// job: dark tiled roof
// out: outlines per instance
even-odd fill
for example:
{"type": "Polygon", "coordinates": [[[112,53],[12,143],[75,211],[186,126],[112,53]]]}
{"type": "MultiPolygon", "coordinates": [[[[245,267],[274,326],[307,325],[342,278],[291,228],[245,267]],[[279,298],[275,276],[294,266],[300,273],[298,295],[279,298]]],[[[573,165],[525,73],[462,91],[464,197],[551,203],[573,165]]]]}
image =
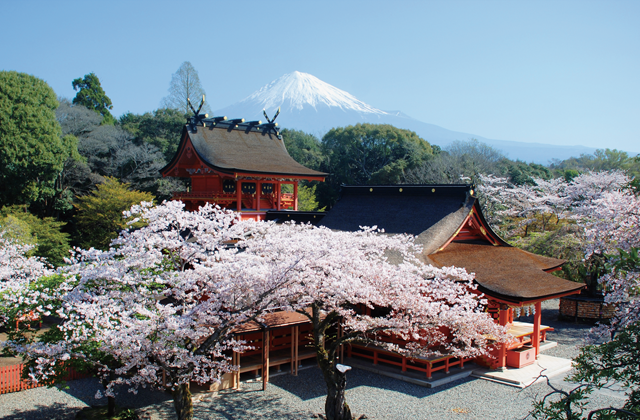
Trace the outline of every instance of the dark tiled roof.
{"type": "Polygon", "coordinates": [[[454,243],[448,245],[444,250],[428,256],[437,266],[453,266],[464,267],[469,272],[476,273],[476,280],[480,286],[481,291],[510,300],[523,301],[563,294],[581,289],[585,285],[561,279],[543,271],[559,267],[566,261],[533,254],[515,247],[505,246],[493,246],[489,244],[454,243]]]}
{"type": "Polygon", "coordinates": [[[464,185],[455,186],[433,185],[425,186],[403,185],[393,186],[343,186],[341,198],[319,224],[332,229],[346,231],[358,231],[360,226],[376,226],[388,233],[408,233],[418,236],[435,226],[438,232],[432,232],[436,237],[447,236],[441,243],[445,242],[458,228],[466,216],[474,199],[469,196],[470,186],[464,185]]]}
{"type": "Polygon", "coordinates": [[[198,155],[203,160],[213,168],[226,172],[238,172],[283,175],[323,177],[327,174],[310,169],[298,163],[289,155],[283,142],[272,132],[249,126],[245,127],[241,125],[237,128],[227,122],[221,122],[214,126],[210,125],[205,127],[197,126],[195,131],[189,130],[189,125],[185,126],[185,131],[188,135],[198,155]]]}

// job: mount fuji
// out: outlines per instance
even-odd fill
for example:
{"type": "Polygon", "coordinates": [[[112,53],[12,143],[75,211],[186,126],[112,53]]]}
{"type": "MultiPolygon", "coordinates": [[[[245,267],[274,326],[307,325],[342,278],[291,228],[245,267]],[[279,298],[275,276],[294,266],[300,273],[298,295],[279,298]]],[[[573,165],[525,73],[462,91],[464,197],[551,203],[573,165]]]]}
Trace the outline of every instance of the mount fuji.
{"type": "Polygon", "coordinates": [[[246,121],[263,119],[262,109],[266,109],[268,115],[272,118],[278,107],[282,110],[277,120],[280,127],[301,130],[321,137],[332,128],[362,123],[389,124],[397,127],[414,131],[429,143],[445,148],[454,141],[475,139],[502,151],[509,159],[546,164],[550,157],[561,159],[592,153],[597,149],[580,146],[561,146],[488,139],[478,135],[453,131],[417,120],[399,111],[384,111],[362,102],[349,93],[333,86],[309,74],[295,71],[278,78],[241,101],[222,109],[216,111],[214,115],[225,115],[231,118],[245,118],[246,121]]]}

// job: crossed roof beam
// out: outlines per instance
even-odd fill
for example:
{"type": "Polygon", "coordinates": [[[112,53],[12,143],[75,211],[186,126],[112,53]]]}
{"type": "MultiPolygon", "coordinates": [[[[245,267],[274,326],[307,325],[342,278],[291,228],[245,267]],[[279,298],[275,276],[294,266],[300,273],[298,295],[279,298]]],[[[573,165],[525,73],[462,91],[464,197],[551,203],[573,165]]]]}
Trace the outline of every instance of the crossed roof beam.
{"type": "Polygon", "coordinates": [[[219,116],[209,117],[208,114],[200,112],[205,102],[205,95],[203,95],[199,106],[196,111],[189,98],[186,100],[194,115],[189,118],[187,122],[191,131],[197,131],[198,126],[214,128],[213,127],[221,124],[230,131],[236,128],[244,129],[247,133],[253,130],[275,134],[278,139],[283,140],[278,125],[275,120],[280,113],[280,107],[272,119],[269,118],[264,108],[263,113],[268,122],[264,123],[260,120],[250,121],[246,121],[242,118],[238,119],[229,119],[225,116],[219,116]]]}

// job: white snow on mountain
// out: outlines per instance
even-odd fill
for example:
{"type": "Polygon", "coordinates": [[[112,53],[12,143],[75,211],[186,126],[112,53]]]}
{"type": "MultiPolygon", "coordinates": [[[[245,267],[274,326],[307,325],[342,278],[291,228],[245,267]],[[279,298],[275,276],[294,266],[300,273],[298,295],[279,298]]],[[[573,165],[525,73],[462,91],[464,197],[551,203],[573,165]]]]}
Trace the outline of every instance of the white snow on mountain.
{"type": "Polygon", "coordinates": [[[255,92],[240,102],[260,103],[263,108],[272,109],[288,105],[292,109],[302,110],[307,105],[317,109],[317,105],[325,105],[329,107],[335,107],[345,110],[353,110],[359,112],[385,115],[386,113],[359,100],[352,95],[321,80],[310,74],[294,71],[279,78],[255,92]]]}

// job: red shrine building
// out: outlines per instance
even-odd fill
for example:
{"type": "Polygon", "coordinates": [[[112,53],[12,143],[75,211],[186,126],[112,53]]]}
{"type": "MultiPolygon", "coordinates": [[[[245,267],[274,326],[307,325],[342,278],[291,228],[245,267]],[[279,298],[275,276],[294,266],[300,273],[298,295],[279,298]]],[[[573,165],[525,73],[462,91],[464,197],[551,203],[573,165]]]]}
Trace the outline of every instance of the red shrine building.
{"type": "MultiPolygon", "coordinates": [[[[515,340],[491,352],[493,357],[478,359],[474,362],[491,368],[518,367],[533,363],[540,352],[540,344],[546,340],[546,332],[553,329],[541,323],[541,305],[543,301],[578,293],[585,285],[558,278],[550,273],[561,268],[565,261],[533,254],[509,245],[494,232],[486,221],[472,185],[455,185],[343,186],[341,198],[319,223],[335,230],[356,231],[361,226],[376,226],[391,234],[408,233],[416,236],[416,242],[423,246],[422,261],[439,267],[454,266],[463,268],[474,274],[478,289],[488,301],[487,310],[497,323],[508,328],[515,340]],[[515,321],[513,315],[526,309],[534,314],[534,324],[515,321]]],[[[433,363],[409,364],[403,358],[374,350],[353,346],[352,352],[378,363],[391,363],[406,369],[424,370],[428,377],[434,369],[448,369],[450,365],[462,365],[464,360],[439,360],[433,363]]]]}
{"type": "MultiPolygon", "coordinates": [[[[302,166],[289,155],[276,125],[271,120],[266,124],[222,117],[210,118],[199,115],[185,125],[175,158],[160,172],[164,175],[190,179],[189,191],[174,193],[174,199],[181,200],[193,211],[207,202],[238,211],[243,218],[312,222],[335,230],[356,231],[362,226],[376,226],[391,234],[404,233],[415,235],[423,248],[422,261],[437,266],[457,266],[475,274],[478,290],[488,301],[487,310],[497,323],[508,328],[514,340],[495,349],[490,356],[473,361],[493,369],[508,366],[517,368],[534,362],[550,328],[541,324],[541,301],[579,293],[584,285],[555,277],[550,273],[561,268],[563,260],[536,255],[509,245],[494,232],[485,220],[473,187],[467,184],[457,185],[343,186],[340,199],[328,213],[297,212],[298,181],[303,180],[324,180],[327,175],[302,166]],[[525,307],[535,314],[533,323],[517,322],[517,315],[525,307]]],[[[291,373],[296,374],[301,361],[316,357],[309,347],[308,322],[303,315],[291,313],[268,314],[263,325],[249,324],[238,334],[255,348],[251,351],[232,355],[239,371],[223,380],[222,387],[239,386],[240,373],[262,371],[263,387],[268,382],[270,369],[290,365],[291,373]]],[[[373,347],[352,345],[343,350],[347,357],[396,367],[404,371],[423,372],[427,380],[437,371],[449,372],[450,367],[463,367],[466,361],[445,356],[434,359],[411,359],[373,347]]]]}
{"type": "Polygon", "coordinates": [[[324,181],[326,174],[305,167],[293,160],[287,151],[276,124],[258,121],[246,122],[242,119],[226,119],[226,117],[207,118],[200,116],[191,118],[191,122],[184,127],[176,155],[160,173],[164,176],[187,178],[191,181],[187,192],[175,192],[172,199],[184,201],[186,210],[194,210],[208,203],[216,204],[222,207],[240,212],[243,218],[264,219],[267,211],[298,210],[298,184],[300,180],[311,180],[324,181]]]}

